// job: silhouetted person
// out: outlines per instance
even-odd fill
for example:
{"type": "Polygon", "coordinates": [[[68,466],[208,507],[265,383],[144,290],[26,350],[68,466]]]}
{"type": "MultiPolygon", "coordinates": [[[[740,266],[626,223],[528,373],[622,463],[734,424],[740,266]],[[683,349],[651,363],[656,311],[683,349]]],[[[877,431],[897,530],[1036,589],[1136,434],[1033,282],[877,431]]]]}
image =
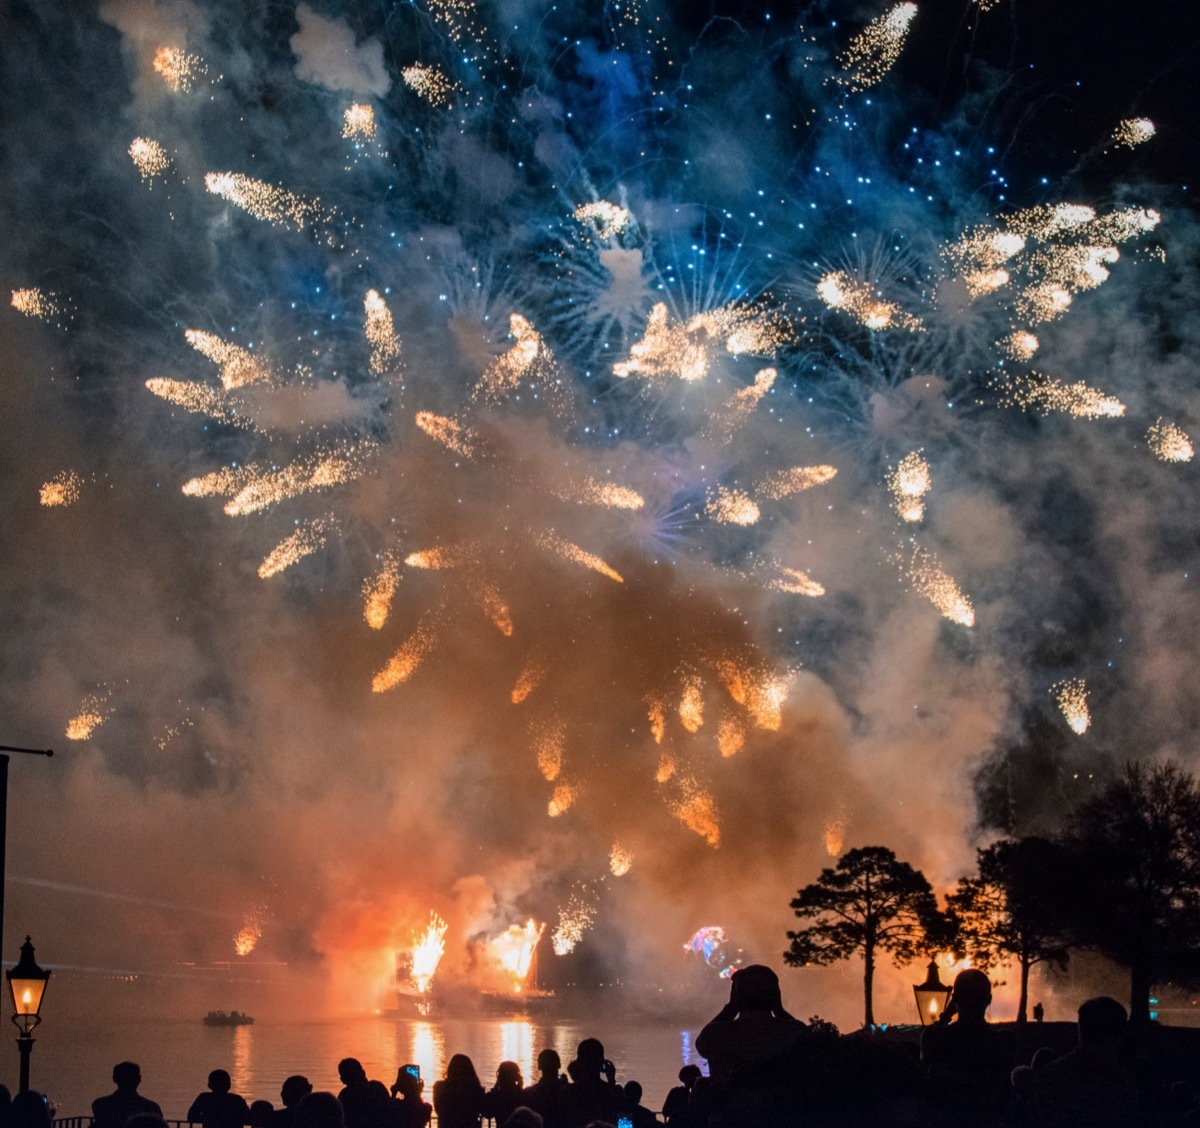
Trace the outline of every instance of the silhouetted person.
{"type": "Polygon", "coordinates": [[[329,1091],[314,1091],[307,1094],[300,1100],[296,1113],[295,1128],[345,1128],[345,1123],[342,1103],[329,1091]]]}
{"type": "Polygon", "coordinates": [[[346,1128],[387,1128],[389,1093],[381,1081],[368,1079],[362,1064],[356,1058],[348,1057],[338,1063],[338,1074],[344,1086],[336,1097],[341,1105],[346,1128]]]}
{"type": "Polygon", "coordinates": [[[283,1107],[274,1111],[272,1117],[272,1128],[294,1128],[298,1107],[303,1098],[314,1090],[306,1077],[299,1075],[291,1075],[282,1082],[280,1094],[283,1107]]]}
{"type": "Polygon", "coordinates": [[[395,1128],[424,1128],[430,1122],[433,1111],[432,1105],[423,1099],[424,1082],[405,1067],[401,1067],[398,1071],[396,1080],[391,1087],[392,1101],[392,1123],[395,1128]]]}
{"type": "Polygon", "coordinates": [[[499,1124],[504,1122],[516,1107],[523,1103],[523,1079],[519,1065],[512,1061],[502,1061],[498,1066],[495,1084],[486,1094],[485,1107],[485,1114],[499,1124]]]}
{"type": "Polygon", "coordinates": [[[541,1114],[527,1106],[521,1105],[515,1109],[499,1128],[544,1128],[545,1123],[541,1114]]]}
{"type": "Polygon", "coordinates": [[[1038,1121],[1036,1107],[1036,1074],[1031,1066],[1021,1065],[1013,1069],[1010,1076],[1011,1091],[1006,1122],[1012,1128],[1037,1128],[1038,1121]]]}
{"type": "Polygon", "coordinates": [[[455,1053],[448,1061],[444,1077],[433,1085],[433,1104],[438,1120],[438,1128],[477,1128],[484,1112],[485,1092],[469,1056],[455,1053]]]}
{"type": "Polygon", "coordinates": [[[635,1128],[641,1128],[659,1123],[655,1113],[641,1104],[643,1093],[643,1087],[637,1080],[628,1080],[623,1087],[624,1100],[621,1116],[629,1118],[632,1122],[635,1128]]]}
{"type": "Polygon", "coordinates": [[[564,1122],[567,1128],[586,1128],[590,1121],[597,1120],[616,1125],[623,1099],[623,1091],[615,1084],[615,1066],[605,1057],[603,1044],[596,1038],[586,1038],[577,1045],[576,1058],[567,1066],[570,1083],[564,1091],[564,1122]]]}
{"type": "Polygon", "coordinates": [[[210,1072],[208,1079],[208,1091],[198,1095],[187,1112],[187,1119],[194,1124],[201,1124],[205,1128],[241,1128],[249,1123],[249,1106],[241,1095],[233,1093],[231,1078],[227,1070],[217,1069],[210,1072]]]}
{"type": "Polygon", "coordinates": [[[10,1128],[52,1128],[52,1120],[47,1099],[42,1093],[32,1090],[27,1090],[12,1099],[8,1121],[10,1128]]]}
{"type": "Polygon", "coordinates": [[[921,1061],[925,1077],[927,1107],[932,1125],[983,1128],[1001,1123],[1010,1088],[1011,1064],[996,1030],[987,1023],[986,1012],[991,1002],[991,984],[986,974],[976,969],[968,969],[959,973],[955,980],[951,998],[938,1023],[924,1028],[921,1040],[921,1061]]]}
{"type": "Polygon", "coordinates": [[[251,1128],[273,1128],[275,1111],[271,1102],[263,1099],[253,1101],[249,1105],[249,1117],[247,1122],[251,1128]]]}
{"type": "Polygon", "coordinates": [[[538,1053],[537,1062],[539,1076],[535,1083],[526,1087],[522,1095],[522,1103],[542,1116],[545,1128],[562,1128],[565,1112],[565,1091],[569,1082],[561,1075],[561,1058],[553,1048],[546,1048],[538,1053]]]}
{"type": "Polygon", "coordinates": [[[667,1124],[682,1122],[687,1115],[690,1102],[699,1082],[703,1075],[701,1069],[696,1064],[688,1064],[681,1068],[677,1076],[681,1084],[669,1090],[665,1099],[662,1112],[664,1120],[667,1124]]]}
{"type": "Polygon", "coordinates": [[[1121,1057],[1120,1050],[1127,1020],[1125,1008],[1113,998],[1100,997],[1086,1000],[1078,1009],[1078,1047],[1037,1071],[1037,1105],[1040,1121],[1047,1128],[1135,1128],[1142,1123],[1135,1084],[1121,1057]]]}
{"type": "Polygon", "coordinates": [[[11,1109],[12,1099],[11,1094],[7,1086],[0,1084],[0,1128],[7,1128],[9,1113],[11,1109]]]}
{"type": "Polygon", "coordinates": [[[1033,1017],[1036,1023],[1042,1023],[1044,1019],[1044,1009],[1043,1004],[1039,1001],[1033,1006],[1033,1017]]]}
{"type": "Polygon", "coordinates": [[[787,1012],[782,1005],[778,976],[765,965],[750,965],[735,971],[730,981],[730,1001],[702,1030],[695,1040],[696,1052],[708,1060],[713,1087],[707,1097],[720,1113],[722,1123],[734,1125],[772,1125],[788,1122],[798,1097],[792,1090],[795,1073],[793,1061],[807,1028],[787,1012]]]}
{"type": "Polygon", "coordinates": [[[112,1072],[112,1078],[116,1086],[115,1092],[98,1098],[92,1103],[93,1128],[125,1128],[126,1121],[135,1114],[149,1113],[162,1118],[162,1111],[157,1103],[140,1095],[138,1089],[142,1079],[139,1066],[135,1063],[126,1061],[115,1065],[112,1072]]]}

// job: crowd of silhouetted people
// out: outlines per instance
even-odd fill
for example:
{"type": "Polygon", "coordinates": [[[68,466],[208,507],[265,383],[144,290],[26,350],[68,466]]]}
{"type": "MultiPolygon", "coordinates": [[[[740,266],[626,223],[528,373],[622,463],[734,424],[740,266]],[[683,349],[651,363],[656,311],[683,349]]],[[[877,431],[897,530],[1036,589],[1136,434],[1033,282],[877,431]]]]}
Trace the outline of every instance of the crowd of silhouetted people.
{"type": "MultiPolygon", "coordinates": [[[[992,985],[980,970],[961,972],[940,1021],[923,1029],[919,1043],[863,1031],[844,1037],[822,1020],[799,1021],[784,1009],[775,972],[756,964],[733,974],[729,1002],[698,1034],[694,1047],[709,1065],[707,1076],[696,1064],[685,1065],[658,1112],[644,1105],[642,1087],[635,1079],[621,1082],[599,1039],[585,1037],[565,1070],[554,1048],[537,1054],[537,1078],[526,1080],[516,1062],[501,1062],[491,1087],[485,1086],[469,1056],[454,1053],[428,1095],[416,1065],[401,1066],[391,1087],[370,1078],[355,1057],[339,1061],[340,1092],[316,1091],[305,1076],[292,1075],[282,1082],[278,1105],[235,1094],[228,1071],[215,1069],[185,1117],[202,1128],[482,1128],[637,1128],[664,1123],[675,1128],[1167,1128],[1200,1128],[1197,1092],[1189,1081],[1176,1079],[1131,1035],[1124,1006],[1109,997],[1089,999],[1078,1010],[1077,1042],[1071,1049],[1028,1048],[1038,1039],[986,1021],[992,985]]],[[[92,1102],[93,1128],[167,1128],[160,1105],[140,1094],[140,1066],[123,1061],[113,1068],[114,1091],[92,1102]]],[[[0,1128],[53,1128],[48,1103],[38,1092],[24,1092],[14,1098],[0,1085],[0,1128]]]]}

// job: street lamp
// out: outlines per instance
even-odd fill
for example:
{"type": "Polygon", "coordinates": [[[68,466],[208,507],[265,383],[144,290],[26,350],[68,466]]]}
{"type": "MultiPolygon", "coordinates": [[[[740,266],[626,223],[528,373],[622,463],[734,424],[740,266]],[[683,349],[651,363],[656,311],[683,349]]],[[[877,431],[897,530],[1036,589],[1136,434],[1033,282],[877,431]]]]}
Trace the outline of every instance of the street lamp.
{"type": "Polygon", "coordinates": [[[932,958],[928,965],[927,976],[924,982],[913,987],[921,1025],[932,1025],[939,1021],[950,998],[952,987],[942,983],[939,977],[937,963],[932,958]]]}
{"type": "Polygon", "coordinates": [[[34,959],[34,949],[29,936],[21,947],[20,960],[7,974],[14,1010],[12,1020],[20,1031],[17,1040],[20,1057],[19,1091],[23,1093],[29,1090],[29,1060],[34,1040],[31,1032],[40,1022],[39,1011],[46,986],[51,972],[40,967],[34,959]]]}

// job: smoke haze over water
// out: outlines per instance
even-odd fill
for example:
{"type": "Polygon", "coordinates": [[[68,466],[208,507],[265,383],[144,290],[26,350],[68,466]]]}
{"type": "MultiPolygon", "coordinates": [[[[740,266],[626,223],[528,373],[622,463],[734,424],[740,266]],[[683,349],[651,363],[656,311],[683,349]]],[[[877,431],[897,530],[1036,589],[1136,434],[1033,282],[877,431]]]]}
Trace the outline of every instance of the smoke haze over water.
{"type": "MultiPolygon", "coordinates": [[[[1,741],[57,749],[52,762],[13,757],[6,948],[29,931],[44,962],[116,968],[234,959],[234,936],[251,921],[262,930],[255,956],[384,982],[391,957],[436,910],[448,923],[445,980],[493,986],[482,941],[532,917],[552,931],[573,892],[595,908],[575,966],[671,985],[690,974],[682,944],[701,925],[722,925],[745,958],[780,966],[793,894],[844,848],[885,843],[944,889],[972,865],[975,847],[1003,830],[1046,830],[1128,756],[1196,758],[1196,462],[1165,460],[1162,427],[1199,435],[1197,229],[1186,188],[1189,129],[1173,80],[1190,46],[1178,44],[1154,70],[1114,9],[1093,9],[1082,88],[1062,69],[1027,71],[1069,23],[1038,22],[1022,5],[919,7],[894,68],[864,90],[851,81],[851,41],[886,5],[837,3],[695,15],[647,1],[588,15],[597,5],[168,2],[37,5],[11,0],[2,11],[0,177],[8,222],[0,263],[4,293],[37,288],[41,315],[0,309],[0,689],[1,741]],[[1007,283],[972,299],[967,266],[943,249],[1024,209],[1061,203],[1160,218],[1129,234],[1084,227],[1026,238],[1007,283]],[[1036,320],[1030,288],[1075,252],[1115,247],[1061,316],[1036,320]],[[1088,418],[1029,392],[1031,371],[1120,400],[1123,415],[1088,418]],[[930,470],[920,521],[902,521],[890,474],[918,450],[930,470]],[[270,505],[226,517],[251,468],[277,483],[270,505]],[[1084,679],[1091,724],[1076,734],[1055,697],[1070,679],[1084,679]],[[215,412],[192,412],[146,386],[164,378],[206,390],[215,412]],[[262,580],[259,566],[292,534],[320,548],[262,580]],[[780,471],[830,466],[837,474],[801,491],[771,489],[780,471]],[[240,483],[219,496],[184,496],[184,483],[236,468],[240,483]],[[938,576],[970,600],[972,624],[938,613],[938,576]],[[1111,141],[1119,120],[1154,118],[1156,136],[1132,148],[1111,141]],[[757,523],[724,521],[720,491],[754,498],[757,523]],[[228,172],[270,186],[254,205],[234,203],[229,186],[228,172]],[[364,594],[395,586],[380,630],[364,621],[364,594]],[[656,371],[647,320],[665,302],[666,359],[656,371]],[[1117,88],[1092,81],[1125,49],[1133,78],[1117,88]],[[601,484],[637,491],[640,509],[595,504],[601,484]],[[769,367],[779,374],[754,407],[732,398],[769,367]],[[167,163],[142,167],[129,153],[135,137],[156,141],[167,163]],[[416,664],[393,688],[371,692],[398,653],[416,664]],[[1032,360],[999,343],[1020,330],[1039,338],[1032,360]],[[572,214],[602,200],[627,210],[617,221],[572,214]],[[817,288],[835,273],[847,300],[833,309],[817,288]],[[63,736],[82,713],[97,721],[83,740],[63,736]],[[347,123],[351,106],[370,106],[374,129],[347,123]],[[626,875],[609,868],[615,843],[633,856],[626,875]],[[279,490],[287,468],[310,485],[279,490]]],[[[857,1022],[858,968],[784,975],[785,997],[821,984],[792,1009],[857,1022]]],[[[879,1014],[903,1006],[907,983],[881,972],[879,1014]]],[[[542,980],[567,979],[543,942],[542,980]]]]}

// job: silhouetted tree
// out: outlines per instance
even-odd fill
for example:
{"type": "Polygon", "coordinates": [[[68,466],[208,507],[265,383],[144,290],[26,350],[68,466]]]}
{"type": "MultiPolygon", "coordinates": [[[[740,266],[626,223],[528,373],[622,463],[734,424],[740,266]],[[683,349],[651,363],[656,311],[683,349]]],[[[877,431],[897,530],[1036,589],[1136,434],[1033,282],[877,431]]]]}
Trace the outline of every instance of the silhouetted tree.
{"type": "Polygon", "coordinates": [[[1130,1020],[1149,1022],[1149,994],[1154,984],[1169,981],[1193,984],[1200,980],[1195,937],[1200,934],[1200,790],[1193,776],[1171,762],[1152,767],[1130,762],[1120,776],[1074,814],[1067,838],[1072,852],[1070,912],[1073,946],[1094,949],[1130,970],[1130,1020]]]}
{"type": "Polygon", "coordinates": [[[1027,1022],[1028,986],[1030,967],[1046,961],[1065,969],[1069,952],[1064,936],[1060,896],[1065,848],[1040,837],[1002,840],[977,852],[978,876],[960,879],[956,891],[947,898],[947,910],[958,922],[958,943],[975,965],[985,970],[1014,956],[1020,969],[1020,989],[1017,1022],[1027,1022]]]}
{"type": "Polygon", "coordinates": [[[899,967],[930,947],[933,937],[941,937],[946,921],[938,909],[936,899],[926,878],[884,846],[854,848],[841,857],[834,868],[823,869],[817,881],[801,889],[791,904],[796,916],[811,923],[787,934],[792,943],[783,956],[789,965],[830,964],[861,953],[864,960],[865,1025],[873,1027],[873,981],[877,948],[889,952],[899,967]]]}

